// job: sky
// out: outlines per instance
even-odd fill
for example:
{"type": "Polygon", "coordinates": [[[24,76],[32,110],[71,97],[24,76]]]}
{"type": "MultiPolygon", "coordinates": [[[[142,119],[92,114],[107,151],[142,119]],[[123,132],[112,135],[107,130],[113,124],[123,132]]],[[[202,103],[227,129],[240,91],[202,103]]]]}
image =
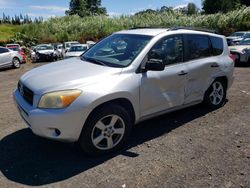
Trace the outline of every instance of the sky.
{"type": "MultiPolygon", "coordinates": [[[[0,0],[0,16],[1,18],[4,12],[6,16],[7,15],[14,16],[15,14],[18,15],[21,13],[25,15],[28,15],[33,18],[41,16],[46,19],[50,17],[60,16],[64,16],[67,9],[68,9],[70,0],[0,0]]],[[[195,3],[200,9],[201,5],[201,0],[102,0],[102,6],[106,7],[107,11],[110,16],[129,15],[133,14],[139,11],[147,9],[155,9],[159,8],[163,6],[167,6],[176,7],[185,5],[191,2],[195,3]]]]}

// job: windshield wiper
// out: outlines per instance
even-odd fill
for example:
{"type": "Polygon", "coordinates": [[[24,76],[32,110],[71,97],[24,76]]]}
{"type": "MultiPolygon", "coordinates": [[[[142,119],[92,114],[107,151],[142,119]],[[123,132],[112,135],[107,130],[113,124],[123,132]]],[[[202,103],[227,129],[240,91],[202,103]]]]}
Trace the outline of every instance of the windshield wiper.
{"type": "Polygon", "coordinates": [[[88,61],[92,63],[98,64],[101,65],[106,66],[108,65],[103,62],[97,59],[91,58],[87,58],[82,56],[81,59],[88,61]]]}

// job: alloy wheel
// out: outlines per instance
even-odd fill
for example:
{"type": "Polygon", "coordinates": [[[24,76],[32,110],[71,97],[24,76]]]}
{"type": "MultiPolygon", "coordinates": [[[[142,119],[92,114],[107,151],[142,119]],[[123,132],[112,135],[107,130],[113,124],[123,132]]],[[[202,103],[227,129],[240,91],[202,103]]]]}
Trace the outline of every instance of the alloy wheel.
{"type": "Polygon", "coordinates": [[[97,122],[93,128],[92,132],[91,137],[92,142],[95,147],[101,150],[109,150],[113,148],[117,145],[118,145],[124,136],[125,132],[125,124],[121,117],[117,115],[112,114],[104,117],[97,122]]]}
{"type": "Polygon", "coordinates": [[[209,94],[209,98],[211,102],[213,105],[217,105],[220,104],[223,99],[224,94],[224,90],[223,86],[221,82],[216,81],[216,83],[215,81],[212,85],[212,91],[210,95],[209,94]]]}

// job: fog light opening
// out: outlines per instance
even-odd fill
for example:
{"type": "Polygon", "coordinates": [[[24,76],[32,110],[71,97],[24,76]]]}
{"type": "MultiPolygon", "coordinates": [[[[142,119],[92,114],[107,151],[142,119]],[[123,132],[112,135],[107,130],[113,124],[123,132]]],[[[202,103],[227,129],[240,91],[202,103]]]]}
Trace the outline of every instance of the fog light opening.
{"type": "Polygon", "coordinates": [[[55,129],[55,132],[56,136],[60,136],[61,132],[59,131],[61,130],[55,129]]]}

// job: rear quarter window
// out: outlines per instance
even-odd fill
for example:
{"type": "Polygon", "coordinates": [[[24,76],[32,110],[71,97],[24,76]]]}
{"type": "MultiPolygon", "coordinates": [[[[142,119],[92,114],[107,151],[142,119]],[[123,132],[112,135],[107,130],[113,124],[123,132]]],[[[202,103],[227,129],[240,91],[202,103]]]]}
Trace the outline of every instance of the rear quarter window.
{"type": "Polygon", "coordinates": [[[5,48],[0,48],[0,53],[3,54],[1,53],[5,53],[9,52],[9,50],[5,48]]]}
{"type": "Polygon", "coordinates": [[[219,37],[216,37],[212,36],[210,37],[213,49],[213,55],[218,56],[216,55],[221,55],[223,52],[224,47],[223,43],[223,39],[219,37]]]}
{"type": "Polygon", "coordinates": [[[188,35],[186,36],[187,40],[187,48],[188,60],[192,60],[209,57],[213,55],[209,39],[209,37],[205,35],[188,35]]]}

